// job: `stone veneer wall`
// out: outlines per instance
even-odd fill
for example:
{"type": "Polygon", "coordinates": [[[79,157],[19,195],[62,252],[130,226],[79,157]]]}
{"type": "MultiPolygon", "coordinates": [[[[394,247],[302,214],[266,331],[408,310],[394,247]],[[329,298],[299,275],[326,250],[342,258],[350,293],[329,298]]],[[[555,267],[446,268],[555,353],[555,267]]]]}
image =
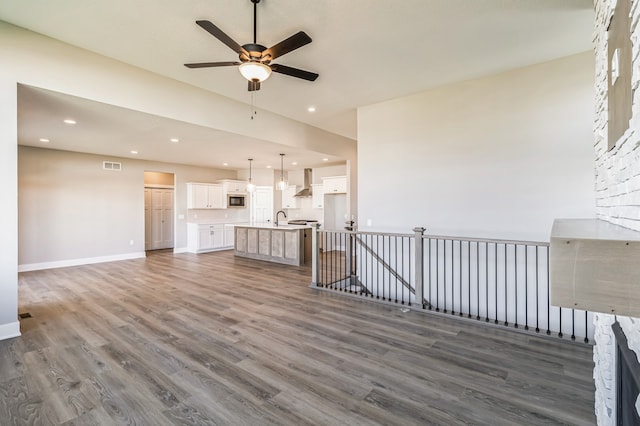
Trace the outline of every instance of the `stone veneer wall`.
{"type": "MultiPolygon", "coordinates": [[[[596,110],[594,130],[595,134],[596,210],[598,218],[629,228],[640,231],[640,89],[640,24],[640,0],[632,0],[631,10],[632,52],[632,82],[633,96],[632,119],[628,129],[612,150],[608,151],[607,130],[608,105],[607,90],[607,29],[617,0],[595,0],[595,24],[594,39],[596,62],[596,110]]],[[[617,318],[607,314],[595,314],[594,318],[595,332],[594,360],[595,364],[594,377],[596,388],[596,399],[595,408],[598,425],[613,425],[615,421],[615,339],[610,326],[617,318]]],[[[640,357],[640,318],[617,317],[628,339],[630,348],[640,357]]]]}

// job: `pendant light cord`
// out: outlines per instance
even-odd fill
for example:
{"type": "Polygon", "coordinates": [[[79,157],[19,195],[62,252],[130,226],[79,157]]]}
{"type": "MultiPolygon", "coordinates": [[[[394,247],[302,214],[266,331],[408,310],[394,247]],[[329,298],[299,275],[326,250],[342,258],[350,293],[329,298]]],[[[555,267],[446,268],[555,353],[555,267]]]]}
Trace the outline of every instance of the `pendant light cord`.
{"type": "Polygon", "coordinates": [[[284,154],[280,154],[281,158],[281,182],[284,182],[283,171],[283,160],[284,154]]]}

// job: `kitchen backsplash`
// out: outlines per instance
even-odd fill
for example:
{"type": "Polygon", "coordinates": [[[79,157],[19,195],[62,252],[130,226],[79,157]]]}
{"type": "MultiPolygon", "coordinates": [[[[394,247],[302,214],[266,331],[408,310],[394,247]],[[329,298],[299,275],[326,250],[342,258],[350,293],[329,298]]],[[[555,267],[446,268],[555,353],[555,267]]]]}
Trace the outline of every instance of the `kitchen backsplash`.
{"type": "Polygon", "coordinates": [[[301,207],[297,209],[287,209],[287,219],[290,220],[300,219],[313,220],[318,220],[321,224],[323,220],[323,209],[312,208],[312,198],[301,198],[299,202],[301,207]]]}
{"type": "Polygon", "coordinates": [[[248,222],[250,212],[248,208],[239,208],[235,209],[214,209],[210,210],[202,209],[191,209],[187,210],[187,222],[192,223],[225,223],[248,222]]]}

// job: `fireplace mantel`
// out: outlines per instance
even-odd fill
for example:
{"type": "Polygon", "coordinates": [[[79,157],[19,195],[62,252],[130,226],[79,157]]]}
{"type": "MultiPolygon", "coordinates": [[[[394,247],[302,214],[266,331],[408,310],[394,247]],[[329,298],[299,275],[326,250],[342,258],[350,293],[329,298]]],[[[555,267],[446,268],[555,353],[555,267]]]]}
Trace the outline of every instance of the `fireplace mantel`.
{"type": "Polygon", "coordinates": [[[597,312],[636,317],[640,317],[640,232],[632,230],[597,219],[556,219],[553,225],[550,243],[550,298],[553,305],[597,312]]]}

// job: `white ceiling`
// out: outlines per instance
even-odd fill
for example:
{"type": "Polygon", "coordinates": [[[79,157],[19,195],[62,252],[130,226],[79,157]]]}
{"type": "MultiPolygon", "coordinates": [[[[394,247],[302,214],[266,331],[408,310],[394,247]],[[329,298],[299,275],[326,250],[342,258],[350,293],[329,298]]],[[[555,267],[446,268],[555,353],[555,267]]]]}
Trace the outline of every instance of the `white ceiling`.
{"type": "Polygon", "coordinates": [[[280,153],[285,153],[284,166],[286,170],[326,166],[344,162],[342,158],[274,143],[179,121],[25,85],[18,85],[18,137],[20,145],[163,162],[195,165],[204,167],[227,168],[233,170],[249,168],[249,158],[253,159],[253,168],[280,167],[280,153]],[[70,118],[76,121],[75,125],[64,124],[64,120],[70,118]],[[170,141],[177,135],[179,142],[170,141]],[[47,139],[49,143],[43,143],[39,139],[47,139]]]}
{"type": "MultiPolygon", "coordinates": [[[[350,138],[356,139],[356,108],[455,82],[480,77],[592,49],[593,0],[263,0],[258,5],[258,43],[270,46],[302,29],[314,42],[280,58],[275,62],[319,73],[320,77],[313,83],[278,74],[271,75],[257,95],[256,102],[259,107],[350,138]],[[306,108],[312,105],[318,110],[310,114],[306,108]]],[[[187,69],[183,63],[237,60],[235,53],[194,23],[198,19],[209,19],[241,45],[252,41],[253,5],[250,0],[113,0],[100,2],[83,0],[1,0],[0,19],[57,39],[248,104],[250,99],[245,82],[235,67],[199,69],[187,69]]],[[[135,133],[152,132],[156,118],[130,118],[130,135],[122,135],[122,140],[131,140],[135,133]]],[[[248,147],[235,161],[246,158],[251,147],[251,142],[238,140],[238,145],[248,147]]],[[[195,139],[205,137],[206,129],[193,129],[195,139]]],[[[53,108],[60,98],[44,92],[53,108]]],[[[185,124],[165,121],[161,124],[180,126],[185,124]]],[[[207,138],[222,137],[214,131],[207,138]]],[[[40,111],[40,120],[47,116],[46,111],[40,111]]]]}

